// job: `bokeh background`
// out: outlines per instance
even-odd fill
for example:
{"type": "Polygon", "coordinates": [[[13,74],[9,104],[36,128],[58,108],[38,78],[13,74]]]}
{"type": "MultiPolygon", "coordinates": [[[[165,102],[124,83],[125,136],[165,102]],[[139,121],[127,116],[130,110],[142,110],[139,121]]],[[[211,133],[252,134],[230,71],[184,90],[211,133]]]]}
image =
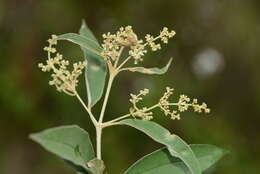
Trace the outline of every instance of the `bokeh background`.
{"type": "MultiPolygon", "coordinates": [[[[76,99],[57,92],[54,88],[48,86],[49,75],[41,72],[37,67],[38,63],[43,61],[46,56],[42,49],[52,33],[59,34],[78,31],[83,18],[99,39],[102,33],[115,31],[121,26],[132,25],[141,38],[147,33],[156,34],[164,26],[174,29],[178,34],[158,53],[147,54],[143,66],[163,66],[171,56],[175,59],[168,73],[163,76],[148,76],[135,73],[124,73],[120,75],[113,88],[106,115],[107,120],[127,112],[130,105],[128,101],[130,92],[135,92],[145,87],[150,88],[151,92],[146,101],[149,105],[157,101],[164,91],[165,86],[171,86],[175,88],[176,96],[183,93],[207,102],[212,110],[211,114],[207,116],[195,114],[191,112],[185,113],[180,121],[172,121],[164,116],[158,111],[156,120],[164,126],[190,143],[205,143],[214,144],[229,150],[230,154],[221,160],[212,173],[231,174],[260,173],[260,139],[259,135],[260,129],[259,123],[260,119],[260,60],[260,1],[256,0],[127,0],[9,0],[0,0],[0,151],[0,174],[65,174],[74,173],[71,169],[65,166],[61,160],[46,152],[38,145],[27,138],[29,133],[60,125],[77,124],[86,129],[93,137],[94,131],[85,112],[76,99]]],[[[145,154],[153,151],[161,146],[135,130],[123,127],[108,128],[104,134],[103,143],[103,154],[109,173],[121,173],[131,164],[145,154]]],[[[62,41],[59,49],[72,60],[79,60],[82,56],[79,47],[62,41]]],[[[79,91],[86,101],[83,78],[79,91]]],[[[97,111],[101,105],[96,105],[97,111]]]]}

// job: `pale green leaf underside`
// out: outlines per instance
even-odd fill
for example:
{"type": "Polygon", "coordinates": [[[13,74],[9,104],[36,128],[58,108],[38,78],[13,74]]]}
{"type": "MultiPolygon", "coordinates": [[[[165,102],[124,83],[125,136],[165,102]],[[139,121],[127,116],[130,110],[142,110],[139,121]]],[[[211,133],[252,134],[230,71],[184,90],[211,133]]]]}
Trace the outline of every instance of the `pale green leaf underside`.
{"type": "Polygon", "coordinates": [[[152,74],[150,75],[155,74],[160,75],[165,73],[167,72],[170,65],[171,65],[172,59],[172,58],[168,61],[167,65],[162,68],[153,67],[153,68],[138,67],[126,68],[132,72],[137,72],[145,74],[152,74]]]}
{"type": "MultiPolygon", "coordinates": [[[[162,148],[162,149],[156,151],[143,157],[130,167],[124,174],[189,174],[190,172],[182,161],[178,158],[171,156],[166,148],[162,148]]],[[[226,151],[222,149],[212,145],[206,145],[200,144],[202,145],[190,145],[191,148],[198,160],[202,171],[206,170],[212,166],[221,158],[226,154],[226,151]]]]}
{"type": "Polygon", "coordinates": [[[99,45],[98,41],[92,32],[88,27],[85,21],[86,20],[82,20],[81,28],[80,29],[82,32],[82,36],[86,37],[86,38],[90,39],[95,42],[98,44],[96,45],[99,45]]]}
{"type": "MultiPolygon", "coordinates": [[[[100,55],[94,54],[86,48],[82,46],[81,45],[82,52],[83,50],[84,57],[87,61],[88,62],[87,67],[85,70],[85,78],[87,91],[88,97],[88,102],[90,106],[92,106],[96,104],[100,99],[102,97],[103,91],[105,84],[107,69],[106,64],[104,60],[100,55]]],[[[79,31],[80,35],[86,38],[88,38],[94,42],[98,45],[100,45],[99,44],[97,40],[91,31],[87,26],[83,20],[81,27],[79,31]]]]}
{"type": "Polygon", "coordinates": [[[201,174],[201,170],[197,159],[189,145],[184,142],[181,138],[176,135],[170,133],[169,131],[158,124],[154,122],[135,119],[127,119],[120,121],[120,123],[133,127],[143,132],[157,142],[162,144],[166,146],[172,156],[174,156],[180,158],[185,164],[188,167],[192,174],[201,174]]]}
{"type": "Polygon", "coordinates": [[[76,44],[82,47],[87,50],[92,54],[100,56],[100,51],[101,53],[102,49],[96,41],[90,38],[85,37],[81,35],[74,33],[66,33],[68,34],[63,34],[58,36],[58,40],[66,40],[76,44]]]}
{"type": "Polygon", "coordinates": [[[95,155],[88,133],[79,127],[75,125],[71,125],[73,126],[62,126],[55,128],[51,128],[43,131],[39,133],[37,133],[30,135],[30,138],[41,145],[44,148],[48,151],[55,154],[69,163],[80,168],[86,168],[85,164],[89,161],[93,159],[95,155]]]}

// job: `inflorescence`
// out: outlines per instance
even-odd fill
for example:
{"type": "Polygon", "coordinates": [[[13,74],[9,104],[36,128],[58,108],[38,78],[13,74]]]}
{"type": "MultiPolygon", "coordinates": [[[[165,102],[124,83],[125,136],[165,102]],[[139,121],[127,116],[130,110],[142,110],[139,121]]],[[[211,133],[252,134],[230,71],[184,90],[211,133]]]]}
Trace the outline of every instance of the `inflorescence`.
{"type": "Polygon", "coordinates": [[[174,89],[172,88],[166,87],[166,90],[162,97],[160,98],[158,103],[148,108],[146,107],[138,108],[137,103],[143,100],[143,96],[146,96],[149,92],[149,90],[147,89],[140,90],[139,94],[135,95],[136,94],[130,94],[131,98],[129,99],[133,106],[130,109],[130,115],[134,117],[138,117],[144,120],[149,120],[153,119],[153,114],[152,110],[159,107],[164,113],[166,116],[170,116],[171,119],[175,120],[179,120],[180,118],[180,113],[186,111],[190,108],[191,108],[196,112],[200,113],[204,112],[206,113],[210,113],[210,109],[208,108],[206,103],[198,104],[198,103],[197,99],[193,99],[191,102],[191,99],[185,95],[180,95],[178,102],[172,103],[168,100],[173,93],[174,89]]]}
{"type": "Polygon", "coordinates": [[[134,59],[134,63],[137,64],[142,61],[143,61],[143,57],[147,52],[146,46],[150,47],[152,51],[156,51],[160,49],[161,49],[161,47],[160,43],[157,43],[157,40],[161,40],[162,42],[166,44],[168,43],[168,39],[173,37],[175,35],[175,31],[170,31],[165,26],[158,36],[155,37],[148,34],[145,37],[145,42],[137,37],[137,36],[130,25],[126,27],[122,27],[115,33],[117,34],[111,34],[110,32],[106,34],[103,34],[103,38],[104,38],[102,46],[103,50],[101,54],[105,59],[112,62],[118,60],[121,54],[123,48],[128,47],[129,49],[128,53],[130,57],[134,59]]]}
{"type": "Polygon", "coordinates": [[[137,107],[137,103],[143,99],[142,96],[146,96],[149,92],[149,89],[142,89],[144,90],[140,90],[139,94],[135,95],[136,94],[130,94],[131,98],[129,101],[132,103],[133,107],[130,108],[130,114],[134,117],[138,117],[143,119],[144,120],[149,120],[153,119],[153,113],[148,111],[147,107],[139,108],[137,107]]]}
{"type": "MultiPolygon", "coordinates": [[[[108,65],[113,62],[116,66],[124,48],[128,48],[128,56],[123,63],[119,66],[118,71],[119,71],[126,61],[133,58],[135,64],[143,61],[143,57],[147,52],[146,46],[150,47],[151,51],[156,51],[162,48],[158,40],[166,44],[167,44],[169,39],[175,35],[175,31],[169,31],[168,28],[164,27],[158,36],[154,37],[149,34],[145,35],[145,43],[142,39],[140,41],[130,25],[126,27],[122,27],[114,34],[108,33],[103,35],[104,40],[102,45],[103,49],[101,54],[107,62],[108,65]]],[[[197,99],[191,99],[185,95],[180,95],[178,102],[173,103],[168,100],[173,94],[174,89],[166,86],[166,91],[156,104],[148,108],[146,107],[140,107],[136,105],[143,100],[143,97],[150,93],[148,89],[139,90],[139,94],[130,94],[131,98],[130,101],[133,105],[130,109],[130,115],[145,120],[149,120],[153,119],[153,114],[152,110],[156,108],[160,108],[164,114],[174,120],[180,120],[180,113],[187,111],[190,107],[196,112],[200,113],[202,112],[209,113],[210,109],[207,107],[206,103],[198,104],[197,99]]],[[[57,44],[58,37],[52,34],[52,38],[47,40],[49,45],[43,49],[48,53],[48,57],[46,64],[40,63],[39,66],[43,72],[48,72],[52,71],[51,77],[52,77],[48,84],[55,86],[58,91],[71,95],[77,95],[76,88],[78,84],[78,77],[82,74],[82,70],[86,67],[86,62],[73,63],[73,71],[67,70],[70,64],[68,60],[64,60],[62,55],[58,53],[53,46],[57,44]],[[56,54],[53,57],[52,54],[56,54]]]]}
{"type": "Polygon", "coordinates": [[[76,87],[78,83],[78,76],[82,74],[82,70],[86,67],[86,61],[82,62],[74,63],[73,66],[73,70],[71,71],[68,70],[68,67],[70,64],[68,60],[64,60],[62,55],[58,53],[57,52],[55,48],[52,46],[57,45],[57,36],[52,34],[52,38],[47,40],[49,44],[47,47],[44,47],[44,52],[45,50],[48,54],[48,58],[46,62],[46,64],[41,63],[38,65],[40,69],[44,72],[48,72],[52,71],[51,78],[52,76],[52,80],[48,81],[51,86],[55,86],[59,92],[64,92],[67,94],[71,95],[75,95],[76,91],[76,87]],[[55,57],[51,57],[52,54],[55,54],[55,57]]]}

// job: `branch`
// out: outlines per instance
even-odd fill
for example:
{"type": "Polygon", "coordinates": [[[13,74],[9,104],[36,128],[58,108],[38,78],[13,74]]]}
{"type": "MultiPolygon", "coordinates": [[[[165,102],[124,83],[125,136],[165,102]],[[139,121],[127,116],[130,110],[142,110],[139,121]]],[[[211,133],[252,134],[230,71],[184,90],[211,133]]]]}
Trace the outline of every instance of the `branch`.
{"type": "Polygon", "coordinates": [[[92,122],[94,125],[96,127],[98,123],[96,119],[95,118],[92,113],[83,101],[77,92],[75,90],[75,95],[80,102],[88,113],[92,122]]]}

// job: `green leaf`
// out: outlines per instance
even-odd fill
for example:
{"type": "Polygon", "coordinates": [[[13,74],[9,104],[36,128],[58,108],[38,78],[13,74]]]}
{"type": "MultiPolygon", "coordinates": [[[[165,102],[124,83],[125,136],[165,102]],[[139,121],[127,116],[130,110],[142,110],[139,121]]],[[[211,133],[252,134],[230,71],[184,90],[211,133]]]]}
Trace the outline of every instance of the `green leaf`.
{"type": "MultiPolygon", "coordinates": [[[[164,174],[187,174],[191,173],[189,171],[183,162],[178,158],[172,156],[166,148],[162,148],[145,156],[139,160],[123,173],[126,174],[159,174],[157,173],[164,174]]],[[[194,144],[196,145],[190,145],[190,146],[198,160],[202,171],[206,170],[212,166],[226,154],[226,151],[222,149],[212,145],[205,145],[201,144],[201,145],[197,144],[199,145],[194,144]]]]}
{"type": "MultiPolygon", "coordinates": [[[[104,60],[101,56],[94,54],[84,47],[82,45],[81,48],[84,54],[84,58],[88,61],[87,67],[85,70],[85,78],[87,91],[88,97],[88,102],[90,106],[92,106],[96,104],[100,99],[102,97],[103,91],[105,84],[107,69],[106,64],[104,60]]],[[[81,36],[88,38],[95,42],[98,46],[99,45],[97,40],[91,31],[87,26],[85,22],[83,21],[80,29],[79,32],[81,36]]]]}
{"type": "Polygon", "coordinates": [[[80,34],[85,37],[94,41],[94,43],[95,41],[97,45],[99,45],[98,41],[92,32],[88,27],[85,21],[86,20],[82,20],[82,22],[80,30],[81,31],[83,32],[81,33],[80,34]]]}
{"type": "Polygon", "coordinates": [[[133,127],[143,132],[157,142],[165,145],[169,151],[171,155],[180,158],[185,164],[188,167],[192,174],[201,174],[201,171],[198,160],[189,146],[189,145],[184,142],[181,138],[176,135],[170,133],[169,131],[158,124],[154,122],[135,119],[127,119],[120,121],[120,123],[133,127]]]}
{"type": "Polygon", "coordinates": [[[137,72],[145,74],[155,74],[159,75],[163,74],[167,72],[170,65],[171,65],[172,59],[172,58],[168,61],[167,65],[162,68],[158,68],[156,67],[152,68],[136,67],[127,68],[127,70],[131,71],[132,72],[137,72]]]}
{"type": "Polygon", "coordinates": [[[82,47],[92,54],[98,56],[100,56],[100,51],[101,53],[102,49],[99,44],[90,38],[88,38],[84,36],[74,33],[66,33],[68,34],[63,34],[58,36],[58,40],[66,40],[76,44],[82,47]]]}
{"type": "Polygon", "coordinates": [[[75,125],[71,125],[73,126],[62,126],[45,130],[39,133],[37,133],[30,135],[30,138],[41,145],[44,148],[48,151],[55,154],[63,159],[72,166],[74,166],[74,168],[78,169],[79,172],[86,173],[85,170],[88,170],[85,164],[91,160],[94,159],[95,156],[92,144],[88,133],[79,127],[75,125]]]}
{"type": "Polygon", "coordinates": [[[67,160],[64,160],[65,163],[69,166],[76,170],[78,174],[91,174],[89,173],[93,174],[92,173],[86,166],[80,166],[73,163],[67,160]]]}

